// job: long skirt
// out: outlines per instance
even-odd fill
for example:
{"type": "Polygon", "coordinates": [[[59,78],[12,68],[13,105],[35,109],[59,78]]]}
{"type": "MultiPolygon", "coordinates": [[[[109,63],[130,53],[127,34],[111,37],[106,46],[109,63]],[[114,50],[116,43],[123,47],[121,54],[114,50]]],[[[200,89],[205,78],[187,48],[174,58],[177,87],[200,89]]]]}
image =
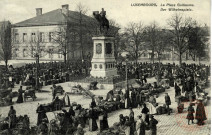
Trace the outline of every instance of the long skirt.
{"type": "Polygon", "coordinates": [[[98,128],[97,124],[95,119],[89,119],[89,131],[96,131],[98,128]]]}
{"type": "Polygon", "coordinates": [[[127,98],[125,100],[125,109],[130,107],[130,100],[131,99],[127,98]]]}
{"type": "Polygon", "coordinates": [[[20,95],[20,92],[17,99],[17,103],[23,103],[23,99],[22,92],[20,95]]]}

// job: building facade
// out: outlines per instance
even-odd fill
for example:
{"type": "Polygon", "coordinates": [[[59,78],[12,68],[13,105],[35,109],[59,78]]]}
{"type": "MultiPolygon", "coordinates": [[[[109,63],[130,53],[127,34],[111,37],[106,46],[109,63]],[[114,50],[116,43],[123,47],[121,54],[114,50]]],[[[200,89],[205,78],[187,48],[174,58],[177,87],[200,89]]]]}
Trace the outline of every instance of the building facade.
{"type": "MultiPolygon", "coordinates": [[[[74,59],[72,58],[78,59],[82,57],[82,55],[92,55],[92,40],[90,37],[90,41],[91,47],[88,47],[87,41],[82,43],[84,44],[79,44],[79,38],[77,37],[71,36],[68,26],[75,26],[75,24],[78,24],[79,13],[74,11],[69,11],[69,5],[65,4],[67,5],[62,5],[62,9],[58,9],[42,14],[42,8],[36,8],[36,16],[27,20],[14,24],[12,28],[12,40],[13,52],[12,59],[23,60],[34,60],[37,53],[40,60],[51,61],[64,61],[64,52],[67,59],[74,59]],[[77,42],[71,42],[75,40],[77,42]]],[[[94,21],[96,20],[85,15],[81,15],[83,22],[94,21]]],[[[84,25],[81,25],[80,28],[84,28],[84,25]]],[[[79,27],[75,27],[75,29],[79,29],[79,27]]],[[[94,27],[90,27],[90,29],[94,29],[94,27]]]]}

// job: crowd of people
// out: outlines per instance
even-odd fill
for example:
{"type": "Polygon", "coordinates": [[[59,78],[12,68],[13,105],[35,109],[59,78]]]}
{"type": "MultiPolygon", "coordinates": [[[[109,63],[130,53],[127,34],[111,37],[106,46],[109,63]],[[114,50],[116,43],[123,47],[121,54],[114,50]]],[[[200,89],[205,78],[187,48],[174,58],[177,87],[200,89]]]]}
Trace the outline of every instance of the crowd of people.
{"type": "MultiPolygon", "coordinates": [[[[110,128],[107,121],[109,112],[104,106],[99,109],[101,110],[95,109],[103,102],[118,102],[117,109],[129,109],[130,111],[129,116],[120,115],[120,120],[117,125],[123,129],[126,135],[131,135],[136,132],[139,135],[144,135],[146,130],[150,130],[151,134],[153,135],[157,134],[157,127],[158,121],[154,118],[154,114],[158,114],[159,106],[156,100],[156,94],[153,92],[162,87],[160,83],[163,78],[168,79],[169,86],[174,87],[175,91],[175,97],[179,106],[184,102],[190,102],[189,106],[187,110],[188,114],[186,118],[188,120],[188,124],[195,119],[196,119],[198,125],[203,125],[206,118],[203,101],[201,97],[201,93],[204,92],[204,87],[199,83],[203,81],[203,82],[207,83],[210,72],[210,66],[190,64],[192,65],[183,64],[180,66],[173,64],[164,65],[159,63],[155,64],[147,63],[141,63],[136,65],[132,64],[128,66],[128,72],[140,83],[140,88],[134,88],[130,86],[123,91],[119,91],[117,94],[115,90],[109,91],[105,99],[95,99],[93,98],[89,108],[84,108],[79,104],[74,105],[70,103],[69,97],[66,93],[64,97],[66,99],[64,102],[68,101],[67,105],[70,109],[62,109],[62,113],[55,114],[55,119],[49,121],[46,113],[45,106],[39,105],[36,112],[38,115],[37,126],[40,133],[44,135],[49,133],[54,134],[72,134],[83,135],[85,131],[84,128],[88,126],[89,131],[98,131],[102,132],[110,128]],[[135,118],[133,108],[141,108],[141,113],[135,118]],[[158,80],[153,84],[148,83],[147,77],[154,77],[158,80]],[[199,100],[195,112],[193,100],[199,100]],[[98,118],[100,127],[98,127],[97,120],[98,118]],[[145,94],[146,91],[149,94],[145,94]]],[[[60,75],[63,76],[62,73],[68,71],[76,73],[78,75],[84,71],[79,68],[69,68],[60,63],[51,63],[40,65],[40,69],[46,69],[42,75],[45,75],[46,71],[48,77],[60,75]]],[[[169,116],[171,112],[171,97],[166,92],[164,97],[165,111],[169,116]]],[[[14,128],[14,121],[16,112],[12,105],[8,115],[10,128],[14,128]]],[[[22,69],[15,69],[22,75],[30,73],[30,69],[36,65],[30,64],[32,65],[27,65],[22,69]]],[[[20,87],[17,103],[23,103],[22,91],[22,87],[20,87]]],[[[116,66],[120,73],[125,73],[125,65],[120,64],[116,66]]],[[[58,98],[55,93],[52,93],[53,101],[57,100],[58,98]]],[[[53,90],[56,86],[54,84],[52,88],[53,90]]],[[[68,76],[65,80],[68,81],[68,76]]]]}

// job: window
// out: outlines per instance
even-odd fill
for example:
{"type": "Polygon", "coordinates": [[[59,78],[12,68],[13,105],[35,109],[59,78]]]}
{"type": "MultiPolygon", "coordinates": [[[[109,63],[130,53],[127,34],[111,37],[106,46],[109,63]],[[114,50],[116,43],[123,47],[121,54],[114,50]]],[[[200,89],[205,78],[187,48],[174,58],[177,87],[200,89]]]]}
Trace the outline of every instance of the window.
{"type": "Polygon", "coordinates": [[[49,42],[53,42],[53,32],[49,32],[49,42]]]}
{"type": "Polygon", "coordinates": [[[44,33],[42,32],[40,32],[40,42],[44,42],[44,33]]]}
{"type": "Polygon", "coordinates": [[[51,47],[49,50],[49,58],[53,58],[53,49],[51,47]]]}
{"type": "Polygon", "coordinates": [[[19,41],[19,34],[17,33],[15,33],[15,43],[18,43],[19,41]]]}
{"type": "Polygon", "coordinates": [[[27,33],[23,33],[23,42],[26,42],[27,40],[27,33]]]}
{"type": "Polygon", "coordinates": [[[62,58],[62,51],[60,50],[59,49],[58,58],[62,58]]]}
{"type": "Polygon", "coordinates": [[[23,49],[23,57],[24,57],[28,56],[26,54],[26,49],[23,49]]]}
{"type": "Polygon", "coordinates": [[[35,42],[36,41],[35,37],[35,33],[31,33],[31,42],[35,42]]]}
{"type": "Polygon", "coordinates": [[[44,50],[42,49],[40,49],[40,54],[42,58],[44,55],[44,50]]]}

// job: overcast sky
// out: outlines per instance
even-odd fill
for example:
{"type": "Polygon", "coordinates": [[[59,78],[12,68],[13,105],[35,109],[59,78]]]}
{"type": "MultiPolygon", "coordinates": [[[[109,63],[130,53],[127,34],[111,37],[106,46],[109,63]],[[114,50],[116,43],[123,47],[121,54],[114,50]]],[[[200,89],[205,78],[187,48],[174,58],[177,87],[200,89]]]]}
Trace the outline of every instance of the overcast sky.
{"type": "Polygon", "coordinates": [[[92,11],[100,11],[103,7],[107,12],[107,17],[114,20],[118,23],[123,27],[130,22],[137,22],[141,21],[145,24],[151,23],[155,20],[158,24],[162,26],[166,26],[166,20],[175,12],[164,11],[160,11],[161,7],[161,3],[165,4],[167,3],[178,4],[176,3],[194,4],[194,7],[191,7],[193,11],[185,12],[180,12],[187,16],[195,19],[202,24],[207,23],[205,24],[210,25],[210,0],[0,0],[0,14],[1,12],[0,20],[9,20],[13,23],[15,23],[34,17],[36,13],[34,8],[43,8],[43,13],[60,8],[64,4],[69,4],[69,10],[75,10],[77,5],[80,1],[84,5],[88,7],[88,15],[92,15],[92,11]],[[134,3],[157,3],[157,7],[131,6],[134,3]]]}

